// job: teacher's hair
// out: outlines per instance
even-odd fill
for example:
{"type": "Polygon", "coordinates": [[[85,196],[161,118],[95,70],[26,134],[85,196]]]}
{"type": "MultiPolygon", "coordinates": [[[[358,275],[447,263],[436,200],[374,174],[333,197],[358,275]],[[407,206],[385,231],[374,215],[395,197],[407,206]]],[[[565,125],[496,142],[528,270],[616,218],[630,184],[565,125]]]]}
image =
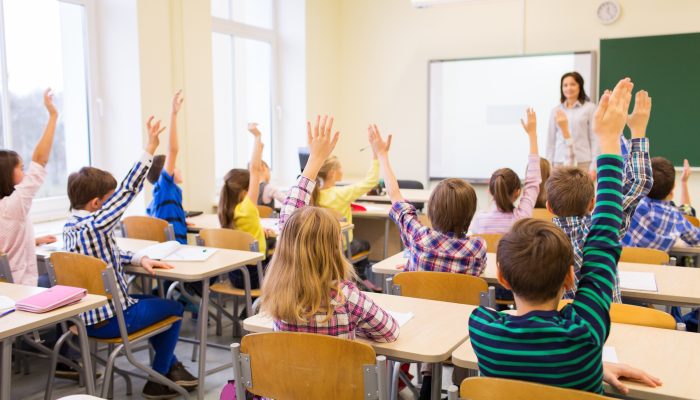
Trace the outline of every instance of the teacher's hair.
{"type": "Polygon", "coordinates": [[[568,77],[572,77],[576,81],[579,86],[579,90],[578,101],[584,103],[590,100],[588,96],[586,95],[584,87],[584,82],[583,78],[579,73],[574,71],[575,72],[570,72],[566,73],[561,77],[560,84],[560,102],[563,103],[565,102],[566,98],[563,93],[562,87],[564,79],[568,77]]]}

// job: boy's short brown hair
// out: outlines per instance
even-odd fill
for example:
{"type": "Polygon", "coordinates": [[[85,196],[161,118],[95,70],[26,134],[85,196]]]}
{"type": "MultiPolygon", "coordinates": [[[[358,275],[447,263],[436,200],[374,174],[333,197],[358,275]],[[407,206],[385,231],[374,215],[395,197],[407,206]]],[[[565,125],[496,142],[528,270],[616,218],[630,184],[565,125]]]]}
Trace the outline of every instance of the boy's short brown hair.
{"type": "Polygon", "coordinates": [[[147,179],[150,183],[155,185],[159,179],[159,178],[164,167],[165,159],[166,159],[165,155],[155,155],[152,164],[147,174],[147,179]]]}
{"type": "Polygon", "coordinates": [[[573,250],[569,239],[563,231],[551,222],[537,219],[527,218],[516,222],[508,233],[503,236],[499,243],[497,250],[498,265],[502,276],[508,283],[515,294],[526,301],[535,302],[541,302],[554,299],[558,296],[566,277],[574,262],[573,250]]]}
{"type": "Polygon", "coordinates": [[[595,191],[593,182],[587,173],[578,168],[572,167],[560,167],[554,169],[546,183],[545,188],[547,195],[547,200],[552,211],[557,217],[583,216],[588,213],[590,204],[595,195],[595,191]]]}
{"type": "Polygon", "coordinates": [[[653,157],[651,160],[653,175],[653,185],[647,197],[657,200],[664,200],[671,192],[674,188],[675,184],[675,170],[671,161],[662,157],[653,157]]]}
{"type": "Polygon", "coordinates": [[[467,232],[476,210],[477,198],[475,191],[471,185],[462,179],[452,178],[441,181],[434,189],[429,199],[428,208],[428,216],[434,229],[441,232],[449,232],[457,234],[462,234],[467,232]]]}
{"type": "Polygon", "coordinates": [[[84,208],[90,201],[96,198],[101,198],[111,191],[116,189],[117,185],[116,179],[108,172],[92,167],[83,167],[77,172],[72,173],[68,178],[67,189],[71,209],[79,210],[84,208]]]}

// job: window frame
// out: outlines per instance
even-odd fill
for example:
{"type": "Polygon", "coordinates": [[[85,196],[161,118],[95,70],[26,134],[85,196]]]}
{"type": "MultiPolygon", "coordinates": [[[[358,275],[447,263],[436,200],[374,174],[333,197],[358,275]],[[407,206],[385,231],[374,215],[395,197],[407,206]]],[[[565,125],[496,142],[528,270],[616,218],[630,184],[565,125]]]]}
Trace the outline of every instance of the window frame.
{"type": "MultiPolygon", "coordinates": [[[[85,15],[84,35],[86,39],[84,52],[87,56],[85,61],[87,74],[87,78],[88,120],[88,159],[91,166],[93,161],[93,151],[99,144],[99,126],[97,113],[100,109],[98,77],[98,57],[95,0],[56,0],[60,3],[72,4],[84,7],[85,15]]],[[[0,134],[3,138],[3,148],[12,148],[12,134],[11,130],[7,65],[5,31],[0,28],[0,114],[3,121],[3,130],[0,134]]],[[[40,222],[63,218],[69,209],[69,201],[67,195],[34,199],[29,216],[33,222],[40,222]]],[[[4,0],[0,0],[0,21],[4,21],[4,0]]]]}
{"type": "MultiPolygon", "coordinates": [[[[228,19],[212,16],[212,33],[227,35],[232,37],[231,46],[235,47],[235,39],[249,39],[264,42],[270,45],[270,60],[271,64],[270,83],[270,143],[266,144],[270,149],[270,169],[274,170],[274,166],[276,157],[276,148],[275,144],[278,140],[281,123],[282,110],[279,102],[280,96],[280,71],[278,50],[279,32],[278,9],[279,11],[279,0],[272,0],[272,28],[265,28],[240,22],[232,19],[228,19]]],[[[234,136],[234,143],[238,141],[234,136]]],[[[235,76],[235,71],[230,72],[235,76]]],[[[229,2],[238,0],[228,0],[229,2]]],[[[232,116],[235,120],[236,115],[232,116]]],[[[231,133],[235,135],[236,131],[231,133]]]]}

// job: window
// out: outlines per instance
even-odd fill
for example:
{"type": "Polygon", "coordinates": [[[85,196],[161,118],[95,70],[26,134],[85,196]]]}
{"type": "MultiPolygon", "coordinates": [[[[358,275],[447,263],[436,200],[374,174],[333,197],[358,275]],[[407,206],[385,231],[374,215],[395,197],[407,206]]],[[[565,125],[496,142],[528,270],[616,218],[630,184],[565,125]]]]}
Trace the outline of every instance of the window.
{"type": "Polygon", "coordinates": [[[54,94],[54,101],[59,111],[59,118],[52,152],[47,168],[48,176],[36,199],[55,200],[54,204],[65,214],[66,181],[69,173],[90,164],[90,115],[88,31],[87,16],[88,1],[68,0],[0,0],[0,69],[2,73],[0,80],[0,135],[2,147],[16,150],[28,165],[32,152],[43,131],[48,118],[42,99],[45,88],[51,87],[54,94]]]}
{"type": "Polygon", "coordinates": [[[253,142],[251,134],[247,132],[247,123],[256,121],[263,135],[262,139],[265,145],[263,158],[272,168],[272,138],[274,137],[273,106],[275,99],[275,64],[274,59],[276,40],[274,25],[274,0],[212,0],[213,25],[212,42],[213,61],[215,154],[215,176],[218,184],[229,169],[236,167],[245,168],[251,155],[253,142]]]}

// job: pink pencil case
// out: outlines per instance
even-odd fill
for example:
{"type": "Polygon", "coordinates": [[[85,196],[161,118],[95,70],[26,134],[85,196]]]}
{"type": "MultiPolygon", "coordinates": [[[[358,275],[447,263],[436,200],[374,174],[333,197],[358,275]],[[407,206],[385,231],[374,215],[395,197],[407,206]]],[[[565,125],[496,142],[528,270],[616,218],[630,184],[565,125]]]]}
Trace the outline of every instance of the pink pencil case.
{"type": "Polygon", "coordinates": [[[87,290],[83,288],[57,285],[39,293],[16,302],[15,306],[16,310],[37,313],[44,313],[79,301],[87,295],[87,290]]]}

